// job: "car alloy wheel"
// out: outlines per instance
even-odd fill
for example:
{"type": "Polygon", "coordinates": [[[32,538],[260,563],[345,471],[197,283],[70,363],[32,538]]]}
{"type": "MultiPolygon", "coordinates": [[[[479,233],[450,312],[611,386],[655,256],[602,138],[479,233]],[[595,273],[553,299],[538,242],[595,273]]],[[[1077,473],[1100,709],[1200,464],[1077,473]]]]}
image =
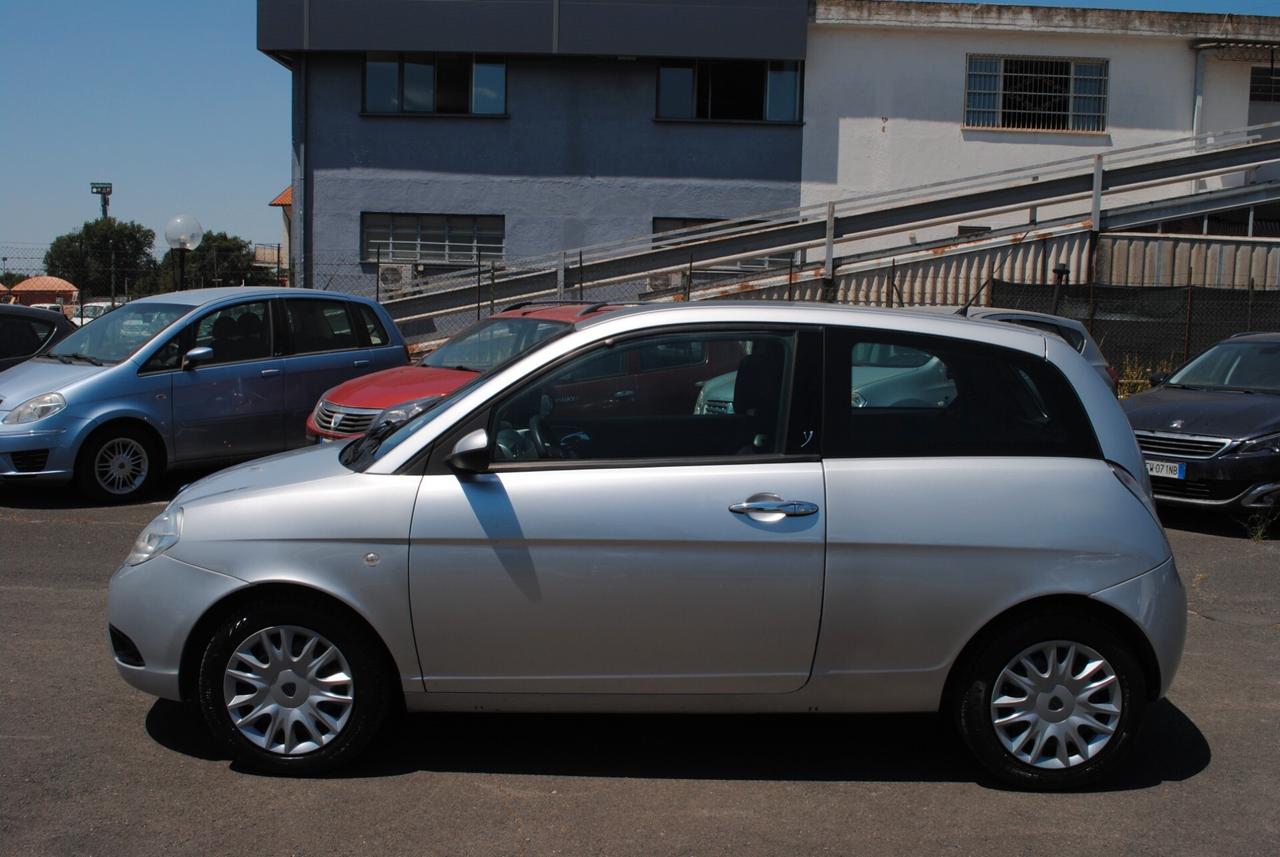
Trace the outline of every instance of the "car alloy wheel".
{"type": "Polygon", "coordinates": [[[1059,640],[1033,645],[1015,656],[1003,669],[993,686],[990,708],[991,723],[1004,748],[1019,761],[1043,769],[1066,769],[1082,764],[1097,755],[1110,741],[1121,715],[1122,698],[1115,669],[1096,650],[1076,642],[1059,640]]]}
{"type": "Polygon", "coordinates": [[[345,656],[330,640],[310,629],[290,625],[268,627],[250,634],[235,647],[224,672],[223,695],[229,717],[240,734],[257,747],[280,755],[300,755],[325,747],[339,735],[350,720],[354,699],[354,684],[351,668],[345,656]]]}
{"type": "Polygon", "coordinates": [[[145,447],[136,439],[129,437],[116,437],[102,444],[94,458],[93,471],[97,484],[104,492],[116,496],[127,496],[139,490],[146,481],[150,472],[150,457],[145,447]]]}

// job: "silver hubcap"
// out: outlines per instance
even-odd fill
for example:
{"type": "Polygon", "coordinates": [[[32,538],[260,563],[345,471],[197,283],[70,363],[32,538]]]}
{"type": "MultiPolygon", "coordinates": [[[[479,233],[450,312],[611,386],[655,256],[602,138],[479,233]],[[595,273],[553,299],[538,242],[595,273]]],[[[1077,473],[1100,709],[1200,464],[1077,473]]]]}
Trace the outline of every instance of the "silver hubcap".
{"type": "Polygon", "coordinates": [[[1020,653],[1005,666],[994,685],[990,709],[993,726],[1003,746],[1020,761],[1044,769],[1066,769],[1088,761],[1106,746],[1118,726],[1121,712],[1120,686],[1113,667],[1093,649],[1070,641],[1054,641],[1037,644],[1020,653]]]}
{"type": "Polygon", "coordinates": [[[94,463],[95,476],[99,485],[110,494],[123,495],[136,491],[146,480],[149,470],[149,458],[145,449],[139,442],[130,438],[117,438],[106,443],[100,449],[94,463]]]}
{"type": "Polygon", "coordinates": [[[230,718],[241,735],[260,748],[282,755],[300,755],[319,749],[335,739],[345,727],[352,711],[354,686],[349,665],[337,647],[316,632],[296,626],[273,626],[252,634],[239,644],[227,663],[224,679],[224,698],[230,718]]]}

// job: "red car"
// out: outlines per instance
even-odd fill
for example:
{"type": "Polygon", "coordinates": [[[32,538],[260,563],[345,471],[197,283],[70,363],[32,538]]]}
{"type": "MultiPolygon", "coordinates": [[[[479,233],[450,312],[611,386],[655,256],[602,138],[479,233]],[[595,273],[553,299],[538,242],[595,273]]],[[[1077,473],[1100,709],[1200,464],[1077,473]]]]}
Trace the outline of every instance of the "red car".
{"type": "Polygon", "coordinates": [[[333,440],[354,437],[364,433],[380,413],[393,406],[404,405],[409,410],[446,395],[482,373],[513,358],[584,317],[618,308],[608,303],[548,304],[530,302],[512,306],[465,329],[418,363],[373,373],[341,384],[325,392],[307,420],[307,433],[315,440],[333,440]]]}

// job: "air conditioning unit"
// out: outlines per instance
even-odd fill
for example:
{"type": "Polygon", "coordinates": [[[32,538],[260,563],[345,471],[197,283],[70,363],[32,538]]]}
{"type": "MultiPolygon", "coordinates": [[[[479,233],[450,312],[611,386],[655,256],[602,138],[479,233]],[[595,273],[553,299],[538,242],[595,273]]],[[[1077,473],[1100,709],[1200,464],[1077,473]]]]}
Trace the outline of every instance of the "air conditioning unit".
{"type": "Polygon", "coordinates": [[[402,264],[382,264],[378,271],[378,281],[382,298],[394,297],[407,290],[411,287],[414,275],[414,266],[411,262],[402,264]]]}

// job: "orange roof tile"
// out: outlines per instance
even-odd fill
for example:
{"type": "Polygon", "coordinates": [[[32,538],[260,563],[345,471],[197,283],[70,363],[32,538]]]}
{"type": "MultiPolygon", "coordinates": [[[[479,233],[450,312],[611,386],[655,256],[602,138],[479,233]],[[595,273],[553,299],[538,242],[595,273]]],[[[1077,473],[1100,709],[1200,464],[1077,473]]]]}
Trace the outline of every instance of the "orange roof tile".
{"type": "Polygon", "coordinates": [[[292,206],[292,185],[287,187],[270,202],[269,206],[292,206]]]}
{"type": "Polygon", "coordinates": [[[55,292],[77,292],[78,290],[72,283],[60,278],[42,275],[26,279],[12,287],[12,292],[44,291],[55,292]]]}

